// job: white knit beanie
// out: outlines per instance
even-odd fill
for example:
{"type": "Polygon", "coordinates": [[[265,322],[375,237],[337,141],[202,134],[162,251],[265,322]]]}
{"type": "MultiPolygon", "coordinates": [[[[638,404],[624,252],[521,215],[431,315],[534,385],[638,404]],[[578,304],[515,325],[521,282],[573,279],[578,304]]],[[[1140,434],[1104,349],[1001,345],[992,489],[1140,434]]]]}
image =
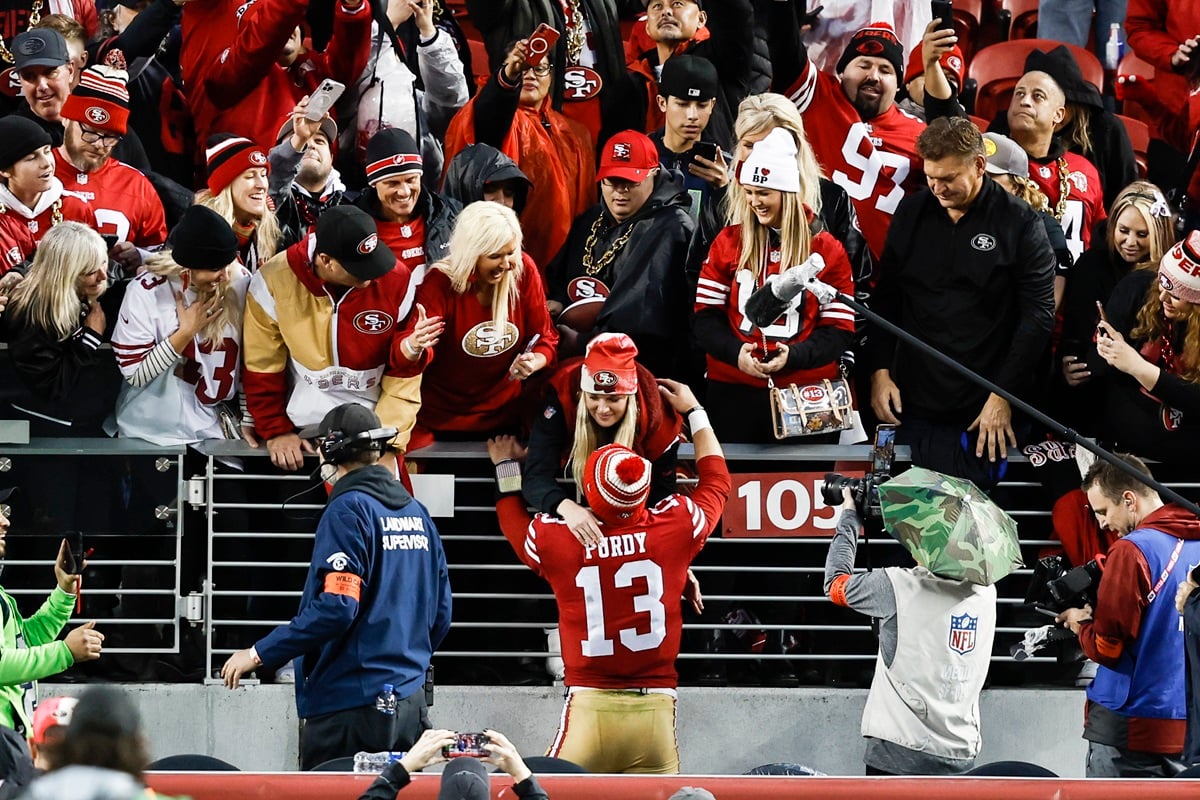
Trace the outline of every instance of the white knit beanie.
{"type": "Polygon", "coordinates": [[[776,128],[754,145],[750,154],[740,167],[738,179],[743,186],[773,189],[783,192],[801,192],[800,173],[797,161],[797,147],[791,133],[782,128],[776,128]]]}

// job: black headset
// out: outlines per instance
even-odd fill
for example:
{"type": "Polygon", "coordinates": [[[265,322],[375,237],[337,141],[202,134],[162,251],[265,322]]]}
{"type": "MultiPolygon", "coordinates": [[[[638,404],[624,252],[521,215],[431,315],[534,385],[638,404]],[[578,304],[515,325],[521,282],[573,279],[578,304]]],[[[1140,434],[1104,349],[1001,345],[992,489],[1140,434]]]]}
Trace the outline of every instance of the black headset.
{"type": "Polygon", "coordinates": [[[398,429],[390,427],[380,427],[349,436],[339,430],[332,431],[320,440],[319,445],[320,452],[325,462],[332,465],[339,465],[361,453],[373,450],[382,452],[385,443],[397,435],[398,429]]]}

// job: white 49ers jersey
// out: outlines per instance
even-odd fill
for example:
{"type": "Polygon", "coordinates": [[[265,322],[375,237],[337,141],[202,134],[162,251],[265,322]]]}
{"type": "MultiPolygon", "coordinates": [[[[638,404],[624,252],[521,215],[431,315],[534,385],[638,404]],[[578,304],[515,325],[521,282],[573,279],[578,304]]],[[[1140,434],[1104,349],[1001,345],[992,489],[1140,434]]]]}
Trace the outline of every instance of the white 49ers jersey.
{"type": "MultiPolygon", "coordinates": [[[[120,433],[164,445],[189,443],[223,436],[216,405],[234,399],[240,386],[241,332],[238,326],[226,324],[224,337],[219,347],[194,337],[173,364],[142,388],[126,383],[118,400],[116,415],[120,433]]],[[[184,305],[189,305],[197,300],[196,292],[179,281],[145,272],[129,284],[112,337],[113,349],[123,376],[131,378],[154,349],[179,328],[175,297],[176,292],[182,293],[184,305]]],[[[230,281],[239,305],[243,307],[251,273],[237,264],[230,281]]]]}

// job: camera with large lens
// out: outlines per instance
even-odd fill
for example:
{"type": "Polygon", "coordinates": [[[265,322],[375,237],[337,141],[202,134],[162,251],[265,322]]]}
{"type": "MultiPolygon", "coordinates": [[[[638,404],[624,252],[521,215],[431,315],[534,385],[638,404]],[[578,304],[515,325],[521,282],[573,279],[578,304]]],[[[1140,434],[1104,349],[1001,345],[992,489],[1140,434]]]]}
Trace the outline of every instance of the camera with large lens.
{"type": "Polygon", "coordinates": [[[1062,555],[1043,557],[1035,565],[1029,588],[1024,603],[1056,613],[1074,607],[1081,607],[1089,603],[1095,605],[1097,591],[1103,572],[1103,555],[1080,566],[1072,567],[1062,555]]]}
{"type": "Polygon", "coordinates": [[[843,489],[850,489],[859,516],[863,519],[879,519],[881,515],[878,487],[891,478],[894,461],[894,445],[895,425],[884,424],[877,426],[871,457],[871,468],[862,478],[855,478],[836,473],[827,473],[821,491],[823,501],[828,506],[839,506],[843,500],[843,489]]]}

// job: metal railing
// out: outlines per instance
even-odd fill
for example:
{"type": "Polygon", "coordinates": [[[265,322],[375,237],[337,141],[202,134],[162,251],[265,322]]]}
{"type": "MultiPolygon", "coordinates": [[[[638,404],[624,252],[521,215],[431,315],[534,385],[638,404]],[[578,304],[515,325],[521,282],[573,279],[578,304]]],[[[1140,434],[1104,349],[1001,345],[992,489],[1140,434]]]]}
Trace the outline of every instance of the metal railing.
{"type": "MultiPolygon", "coordinates": [[[[824,507],[814,486],[803,498],[797,474],[814,481],[835,466],[865,470],[870,446],[787,445],[770,447],[726,445],[726,457],[735,476],[777,476],[769,491],[792,496],[772,511],[759,508],[755,524],[765,527],[771,514],[792,525],[805,510],[810,522],[819,517],[825,530],[805,537],[741,537],[745,531],[726,530],[712,538],[693,567],[705,588],[706,615],[687,615],[682,662],[789,662],[814,672],[849,667],[875,658],[876,644],[868,618],[830,604],[822,589],[825,557],[836,511],[824,507]],[[755,618],[725,617],[740,609],[755,618]]],[[[451,476],[442,486],[451,486],[453,516],[435,518],[449,559],[455,606],[451,631],[435,659],[440,674],[456,682],[502,682],[512,678],[512,659],[539,660],[549,654],[542,629],[556,624],[556,610],[548,586],[518,562],[499,529],[495,511],[492,469],[483,443],[439,443],[409,455],[420,476],[451,476]]],[[[316,519],[305,523],[278,513],[279,499],[313,485],[315,491],[287,504],[291,513],[320,514],[325,492],[307,475],[282,476],[261,468],[264,454],[236,443],[212,442],[202,448],[207,456],[205,509],[209,527],[210,572],[205,594],[210,668],[216,669],[231,651],[244,647],[291,616],[307,569],[316,519]],[[270,566],[246,555],[245,547],[264,553],[264,541],[279,544],[270,566]],[[246,459],[246,474],[221,469],[219,459],[237,455],[246,459]],[[260,526],[244,528],[228,522],[256,513],[260,526]],[[261,572],[269,569],[270,589],[261,572]]],[[[1020,524],[1025,562],[1032,566],[1040,549],[1051,544],[1048,504],[1039,497],[1041,486],[1028,463],[1017,457],[998,493],[1020,524]]],[[[1030,570],[1025,568],[1000,584],[1001,613],[993,662],[1010,662],[1009,649],[1026,631],[1049,620],[1019,611],[1030,570]]],[[[725,517],[744,521],[755,514],[751,502],[768,500],[766,482],[750,490],[737,482],[725,517]]],[[[875,566],[904,562],[903,548],[891,538],[875,536],[864,547],[875,566]]],[[[680,463],[691,461],[690,445],[680,452],[680,463]]],[[[907,448],[898,448],[898,463],[907,462],[907,448]]],[[[1032,663],[1054,661],[1046,656],[1032,663]]]]}
{"type": "Polygon", "coordinates": [[[182,616],[188,616],[187,600],[181,600],[181,575],[183,519],[178,496],[184,473],[185,447],[161,447],[133,439],[73,438],[33,439],[27,444],[0,444],[0,484],[19,487],[9,502],[13,523],[7,541],[4,577],[5,590],[16,598],[23,614],[32,614],[54,586],[53,567],[61,538],[69,531],[81,532],[86,547],[95,550],[84,578],[78,619],[95,619],[106,635],[106,653],[179,653],[182,616]]]}

